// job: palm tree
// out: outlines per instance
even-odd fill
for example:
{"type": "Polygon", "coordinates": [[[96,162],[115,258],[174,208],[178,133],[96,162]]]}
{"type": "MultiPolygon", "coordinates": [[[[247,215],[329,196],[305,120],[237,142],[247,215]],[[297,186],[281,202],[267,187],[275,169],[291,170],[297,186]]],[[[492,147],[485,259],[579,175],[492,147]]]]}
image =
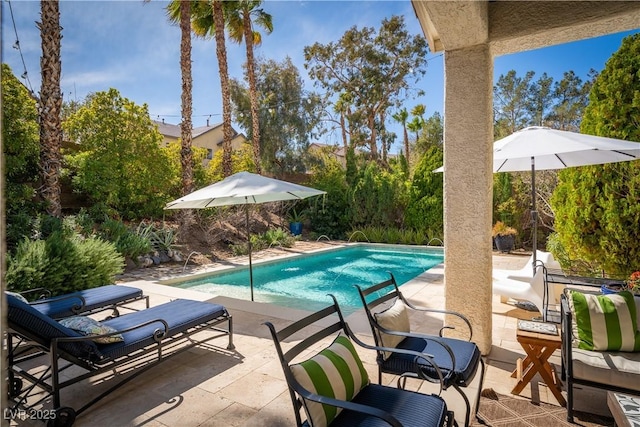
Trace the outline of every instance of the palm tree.
{"type": "Polygon", "coordinates": [[[240,0],[227,9],[228,13],[227,25],[229,30],[230,38],[239,43],[244,39],[245,40],[247,60],[247,73],[249,84],[250,101],[252,121],[252,139],[255,165],[257,173],[261,174],[260,132],[259,125],[258,100],[258,93],[256,84],[254,50],[254,46],[260,44],[262,40],[261,34],[253,29],[252,22],[256,23],[263,28],[269,33],[273,32],[272,16],[268,14],[258,7],[262,4],[262,0],[240,0]],[[252,16],[256,17],[252,21],[252,16]]]}
{"type": "MultiPolygon", "coordinates": [[[[224,30],[225,14],[223,9],[234,5],[230,2],[223,2],[219,0],[206,1],[202,0],[191,1],[191,24],[192,30],[196,36],[208,38],[213,36],[216,42],[216,52],[218,61],[223,105],[223,159],[222,164],[224,178],[232,174],[231,142],[233,135],[231,124],[231,110],[229,80],[224,30]]],[[[173,0],[168,7],[170,17],[175,23],[179,18],[181,0],[173,0]]]]}
{"type": "Polygon", "coordinates": [[[412,121],[408,122],[406,126],[409,131],[415,132],[416,137],[415,138],[417,144],[419,137],[419,133],[423,126],[423,121],[419,118],[421,117],[413,117],[412,121]]]}
{"type": "Polygon", "coordinates": [[[349,115],[350,109],[350,105],[352,102],[351,96],[348,92],[344,92],[340,94],[340,95],[334,106],[334,111],[340,114],[340,125],[344,151],[346,155],[348,149],[348,145],[347,130],[345,116],[349,115]]]}
{"type": "Polygon", "coordinates": [[[181,125],[181,154],[182,176],[182,194],[186,195],[190,193],[194,190],[193,173],[192,136],[192,85],[191,48],[191,27],[190,23],[191,15],[191,1],[179,1],[180,5],[180,23],[181,35],[180,64],[182,79],[181,108],[181,114],[182,118],[181,125]]]}
{"type": "Polygon", "coordinates": [[[232,136],[230,90],[226,49],[224,29],[224,24],[225,20],[222,0],[212,0],[212,6],[216,46],[216,53],[218,61],[221,86],[223,106],[223,157],[222,164],[224,177],[229,177],[232,173],[232,151],[231,142],[232,136]]]}
{"type": "Polygon", "coordinates": [[[42,49],[41,66],[42,81],[41,85],[39,109],[40,117],[40,152],[41,170],[43,182],[41,193],[47,204],[46,209],[49,214],[56,217],[61,217],[61,204],[60,197],[61,189],[59,180],[61,164],[61,158],[60,153],[62,141],[61,115],[62,100],[60,84],[61,68],[61,34],[59,4],[58,0],[41,0],[41,21],[38,25],[41,35],[41,45],[42,49]]]}
{"type": "Polygon", "coordinates": [[[393,119],[402,124],[403,128],[403,137],[405,153],[405,156],[408,164],[410,164],[409,159],[410,156],[409,151],[409,142],[407,128],[407,122],[409,114],[405,107],[391,116],[393,119]]]}

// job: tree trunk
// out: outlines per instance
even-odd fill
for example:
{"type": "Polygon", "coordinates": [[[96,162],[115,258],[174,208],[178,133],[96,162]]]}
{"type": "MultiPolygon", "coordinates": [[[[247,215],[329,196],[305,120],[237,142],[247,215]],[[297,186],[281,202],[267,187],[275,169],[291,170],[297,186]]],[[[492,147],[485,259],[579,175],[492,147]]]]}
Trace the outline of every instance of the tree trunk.
{"type": "Polygon", "coordinates": [[[410,164],[409,142],[408,134],[406,124],[406,120],[403,124],[403,131],[404,141],[405,155],[407,162],[407,164],[410,164]]]}
{"type": "Polygon", "coordinates": [[[224,16],[222,0],[213,0],[212,5],[215,31],[216,51],[218,62],[222,95],[223,107],[223,157],[222,161],[223,175],[226,178],[232,174],[232,149],[231,142],[232,138],[231,117],[230,94],[228,69],[224,30],[224,16]]]}
{"type": "Polygon", "coordinates": [[[368,117],[368,121],[369,127],[371,133],[370,140],[370,144],[371,156],[373,160],[377,160],[378,156],[377,143],[376,141],[377,135],[375,127],[375,113],[371,112],[368,117]]]}
{"type": "Polygon", "coordinates": [[[62,142],[61,115],[62,98],[60,86],[61,66],[60,54],[61,50],[61,34],[59,4],[58,0],[41,0],[41,21],[38,25],[41,33],[41,44],[42,50],[41,65],[42,81],[41,85],[39,109],[40,119],[40,164],[43,183],[41,190],[41,194],[47,205],[46,207],[48,214],[57,217],[61,217],[61,208],[60,195],[61,191],[59,179],[61,164],[61,158],[60,151],[62,142]]]}
{"type": "Polygon", "coordinates": [[[247,74],[249,83],[250,101],[252,120],[252,139],[254,159],[257,174],[262,174],[261,165],[260,138],[258,103],[258,98],[255,71],[253,31],[251,25],[250,11],[245,7],[243,11],[243,15],[244,37],[246,46],[247,64],[247,74]]]}
{"type": "Polygon", "coordinates": [[[348,149],[348,143],[346,127],[345,119],[344,114],[342,111],[340,114],[340,122],[342,137],[345,157],[348,149]]]}
{"type": "MultiPolygon", "coordinates": [[[[181,31],[180,64],[182,78],[181,109],[181,155],[182,177],[182,196],[187,195],[194,191],[193,172],[192,137],[192,90],[191,43],[191,24],[190,26],[191,4],[188,0],[180,2],[180,27],[181,31]]],[[[181,210],[180,220],[181,224],[181,228],[185,233],[193,219],[193,213],[191,209],[181,210]]]]}
{"type": "Polygon", "coordinates": [[[383,109],[379,114],[380,123],[382,131],[381,130],[382,139],[381,137],[382,159],[385,164],[387,161],[387,136],[384,123],[385,123],[385,113],[383,109]]]}

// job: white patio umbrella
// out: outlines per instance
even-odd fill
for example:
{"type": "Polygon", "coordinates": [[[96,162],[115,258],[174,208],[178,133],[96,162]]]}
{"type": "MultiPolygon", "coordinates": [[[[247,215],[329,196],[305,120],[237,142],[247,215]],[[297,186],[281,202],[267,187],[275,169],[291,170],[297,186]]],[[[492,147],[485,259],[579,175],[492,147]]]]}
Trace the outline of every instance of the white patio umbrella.
{"type": "MultiPolygon", "coordinates": [[[[535,176],[535,170],[550,170],[581,166],[628,161],[640,158],[640,143],[558,130],[545,127],[534,126],[525,128],[493,143],[493,172],[511,172],[531,170],[532,187],[531,192],[531,210],[533,225],[533,267],[535,272],[537,241],[537,218],[535,176]]],[[[443,172],[445,168],[441,167],[433,172],[443,172]]]]}
{"type": "Polygon", "coordinates": [[[495,142],[494,143],[494,172],[510,172],[531,170],[532,187],[531,192],[531,212],[533,224],[533,267],[535,272],[537,242],[537,225],[538,221],[536,203],[535,171],[561,169],[572,167],[629,161],[640,158],[640,143],[559,130],[536,126],[525,128],[495,142]]]}
{"type": "Polygon", "coordinates": [[[251,294],[251,300],[253,301],[253,289],[252,254],[249,225],[248,205],[279,201],[302,199],[327,193],[308,187],[247,172],[239,172],[224,179],[166,204],[165,209],[198,209],[234,205],[246,205],[245,213],[249,251],[249,267],[251,294]]]}

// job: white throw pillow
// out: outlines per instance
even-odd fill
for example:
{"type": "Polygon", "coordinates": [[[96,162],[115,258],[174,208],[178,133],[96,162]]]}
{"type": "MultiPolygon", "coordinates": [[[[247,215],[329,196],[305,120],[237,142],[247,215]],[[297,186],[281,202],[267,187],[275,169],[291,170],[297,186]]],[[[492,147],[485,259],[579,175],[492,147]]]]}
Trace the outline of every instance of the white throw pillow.
{"type": "MultiPolygon", "coordinates": [[[[410,332],[410,323],[406,306],[400,298],[397,298],[394,304],[384,311],[373,314],[377,324],[385,329],[392,331],[406,332],[406,333],[410,332]]],[[[396,348],[399,343],[403,341],[405,337],[396,335],[392,335],[384,333],[379,333],[380,341],[384,347],[396,348]]],[[[391,352],[385,352],[384,359],[388,359],[391,355],[391,352]]]]}

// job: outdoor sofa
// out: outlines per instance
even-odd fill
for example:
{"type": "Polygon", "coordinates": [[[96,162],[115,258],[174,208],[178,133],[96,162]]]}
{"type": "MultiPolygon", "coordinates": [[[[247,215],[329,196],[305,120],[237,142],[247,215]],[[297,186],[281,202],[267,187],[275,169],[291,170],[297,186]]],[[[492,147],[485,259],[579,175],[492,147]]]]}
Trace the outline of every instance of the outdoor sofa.
{"type": "MultiPolygon", "coordinates": [[[[234,350],[233,339],[232,317],[223,306],[205,302],[180,299],[150,308],[108,319],[97,324],[89,322],[90,318],[77,316],[57,321],[11,295],[7,295],[8,319],[7,343],[8,355],[9,396],[13,402],[10,410],[41,408],[43,404],[51,403],[55,416],[50,417],[49,426],[71,426],[77,416],[119,387],[151,368],[173,356],[195,346],[219,337],[228,337],[227,349],[234,350]],[[112,385],[95,397],[86,397],[89,401],[77,410],[62,405],[60,391],[88,378],[93,378],[106,373],[114,374],[108,380],[112,385]],[[86,321],[91,326],[82,333],[77,331],[78,324],[86,321]],[[34,362],[38,369],[33,369],[34,362]]],[[[87,395],[95,394],[89,390],[87,395]]]]}
{"type": "Polygon", "coordinates": [[[636,344],[640,339],[640,296],[631,297],[629,293],[616,301],[606,295],[599,295],[598,291],[589,291],[566,288],[561,298],[562,336],[561,354],[562,358],[562,378],[565,383],[567,395],[567,419],[573,423],[574,411],[574,390],[584,386],[636,395],[640,394],[640,348],[630,349],[628,344],[625,351],[607,350],[595,350],[586,348],[605,348],[609,346],[618,346],[615,341],[610,339],[608,329],[620,327],[620,336],[624,335],[623,342],[630,343],[634,340],[634,332],[636,344]],[[595,301],[606,299],[608,307],[616,307],[607,309],[614,317],[607,316],[606,320],[600,317],[602,309],[596,308],[595,301]],[[589,315],[585,315],[585,309],[580,309],[580,300],[589,301],[589,305],[582,304],[582,307],[589,306],[589,315]],[[616,323],[616,318],[621,319],[619,322],[628,326],[609,326],[616,323]],[[590,330],[587,334],[587,338],[583,338],[586,328],[590,330]],[[635,306],[635,323],[632,318],[635,306]],[[589,322],[585,329],[585,322],[589,322]],[[629,314],[625,313],[628,308],[629,314]]]}

